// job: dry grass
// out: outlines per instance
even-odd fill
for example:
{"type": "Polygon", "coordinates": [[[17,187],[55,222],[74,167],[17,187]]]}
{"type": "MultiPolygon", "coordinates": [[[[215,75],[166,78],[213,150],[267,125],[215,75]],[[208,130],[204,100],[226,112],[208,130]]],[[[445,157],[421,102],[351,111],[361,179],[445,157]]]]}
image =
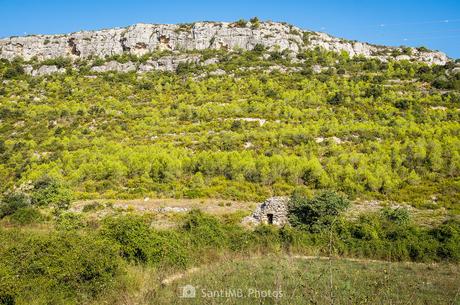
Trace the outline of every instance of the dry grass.
{"type": "Polygon", "coordinates": [[[387,262],[346,260],[340,259],[332,261],[312,258],[268,256],[263,258],[230,260],[203,267],[198,271],[186,273],[168,286],[155,285],[154,293],[141,299],[139,304],[332,304],[460,304],[459,292],[460,286],[460,269],[459,265],[440,264],[391,263],[387,262]],[[195,299],[180,299],[181,287],[189,283],[197,287],[195,299]],[[260,296],[255,292],[282,291],[281,297],[260,296]],[[226,291],[242,291],[243,297],[225,295],[226,291]],[[210,291],[220,296],[209,297],[210,291]]]}

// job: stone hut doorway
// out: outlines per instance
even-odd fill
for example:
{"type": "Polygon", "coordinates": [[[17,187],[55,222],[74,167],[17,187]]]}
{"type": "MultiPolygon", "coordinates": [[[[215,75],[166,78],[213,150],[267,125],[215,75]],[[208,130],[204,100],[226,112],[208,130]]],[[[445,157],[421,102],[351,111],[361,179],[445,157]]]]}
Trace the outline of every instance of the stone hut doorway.
{"type": "Polygon", "coordinates": [[[274,215],[270,213],[268,214],[267,215],[267,220],[268,224],[273,224],[273,221],[274,215]]]}

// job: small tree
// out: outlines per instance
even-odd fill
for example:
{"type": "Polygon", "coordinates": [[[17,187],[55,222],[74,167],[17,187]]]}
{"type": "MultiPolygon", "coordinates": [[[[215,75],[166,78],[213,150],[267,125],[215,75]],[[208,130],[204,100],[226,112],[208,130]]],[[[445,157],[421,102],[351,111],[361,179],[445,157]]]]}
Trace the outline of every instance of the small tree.
{"type": "Polygon", "coordinates": [[[260,27],[260,21],[258,17],[254,17],[250,19],[251,27],[254,29],[256,29],[260,27]]]}
{"type": "Polygon", "coordinates": [[[288,214],[290,222],[293,226],[303,228],[313,232],[318,232],[331,224],[333,219],[348,208],[350,203],[347,199],[331,191],[325,191],[311,199],[294,193],[290,200],[288,214]]]}
{"type": "Polygon", "coordinates": [[[242,28],[246,27],[247,23],[247,21],[243,19],[241,19],[235,22],[236,27],[238,27],[242,28]]]}

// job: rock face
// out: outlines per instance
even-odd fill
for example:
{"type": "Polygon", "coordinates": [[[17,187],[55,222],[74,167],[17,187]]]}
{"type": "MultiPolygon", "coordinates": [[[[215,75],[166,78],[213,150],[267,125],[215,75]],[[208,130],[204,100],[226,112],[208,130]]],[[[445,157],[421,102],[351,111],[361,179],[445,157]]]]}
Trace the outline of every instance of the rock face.
{"type": "MultiPolygon", "coordinates": [[[[181,55],[177,56],[166,56],[162,57],[157,60],[150,60],[143,64],[139,66],[139,72],[146,72],[154,70],[165,71],[176,71],[180,63],[181,64],[188,64],[192,63],[197,64],[200,62],[200,56],[194,55],[181,55]]],[[[204,64],[206,63],[201,63],[204,64]]]]}
{"type": "Polygon", "coordinates": [[[59,57],[65,57],[86,58],[92,56],[102,57],[126,53],[141,55],[158,50],[179,50],[232,49],[236,48],[253,49],[258,43],[270,49],[277,46],[282,50],[287,49],[297,53],[302,42],[300,32],[292,35],[290,26],[278,23],[267,22],[261,24],[259,28],[253,30],[250,26],[242,28],[230,23],[199,22],[189,26],[171,25],[137,24],[129,27],[96,31],[85,31],[64,35],[42,35],[22,37],[12,37],[0,40],[0,57],[10,59],[20,56],[28,60],[35,56],[39,59],[47,59],[59,57]]]}
{"type": "Polygon", "coordinates": [[[243,219],[243,222],[249,224],[261,224],[261,223],[277,225],[278,226],[282,226],[288,223],[288,207],[289,197],[272,197],[269,198],[259,206],[256,209],[252,215],[247,217],[243,219]]]}
{"type": "MultiPolygon", "coordinates": [[[[355,41],[348,41],[334,37],[324,33],[315,33],[309,36],[309,47],[319,47],[330,51],[339,52],[345,51],[352,57],[359,55],[369,58],[375,57],[383,61],[387,61],[393,51],[402,51],[402,48],[377,46],[355,41]]],[[[436,65],[445,65],[449,60],[445,53],[434,51],[421,51],[416,48],[410,48],[410,55],[399,55],[393,58],[399,60],[410,60],[423,62],[436,65]]]]}
{"type": "Polygon", "coordinates": [[[29,65],[28,65],[24,67],[24,72],[33,76],[41,76],[48,75],[56,73],[65,73],[67,69],[63,68],[58,68],[57,66],[53,65],[43,65],[36,69],[29,65]]]}
{"type": "Polygon", "coordinates": [[[128,72],[136,70],[136,66],[131,62],[124,63],[120,63],[116,61],[111,61],[99,66],[95,66],[91,68],[91,71],[96,72],[104,72],[113,71],[124,72],[128,72]]]}
{"type": "MultiPolygon", "coordinates": [[[[40,35],[0,39],[0,58],[11,59],[19,57],[29,60],[35,57],[40,60],[62,57],[80,58],[97,57],[103,57],[128,53],[136,55],[140,55],[159,50],[174,50],[178,51],[191,50],[218,49],[232,50],[239,48],[251,51],[256,45],[261,45],[270,50],[287,50],[295,54],[304,49],[310,49],[318,47],[337,52],[346,51],[351,56],[361,55],[367,57],[374,57],[385,60],[393,55],[389,54],[399,48],[381,47],[359,42],[352,42],[330,36],[323,33],[304,31],[297,27],[283,23],[269,22],[261,22],[257,28],[251,27],[250,23],[243,27],[234,23],[218,22],[198,22],[193,24],[181,25],[159,24],[138,24],[125,28],[119,28],[95,31],[84,31],[63,35],[40,35]]],[[[449,60],[445,54],[440,52],[422,51],[412,49],[411,54],[400,59],[416,60],[432,64],[444,64],[449,60]]]]}

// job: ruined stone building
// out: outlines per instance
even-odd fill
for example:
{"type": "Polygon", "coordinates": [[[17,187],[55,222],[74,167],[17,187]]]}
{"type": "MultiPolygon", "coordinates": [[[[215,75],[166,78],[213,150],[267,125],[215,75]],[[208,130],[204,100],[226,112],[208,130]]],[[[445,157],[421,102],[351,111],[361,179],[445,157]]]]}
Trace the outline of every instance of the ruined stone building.
{"type": "Polygon", "coordinates": [[[247,224],[261,224],[261,223],[277,225],[278,226],[282,226],[288,223],[288,207],[289,197],[271,197],[266,200],[260,205],[256,209],[253,214],[245,218],[243,222],[247,224]]]}

